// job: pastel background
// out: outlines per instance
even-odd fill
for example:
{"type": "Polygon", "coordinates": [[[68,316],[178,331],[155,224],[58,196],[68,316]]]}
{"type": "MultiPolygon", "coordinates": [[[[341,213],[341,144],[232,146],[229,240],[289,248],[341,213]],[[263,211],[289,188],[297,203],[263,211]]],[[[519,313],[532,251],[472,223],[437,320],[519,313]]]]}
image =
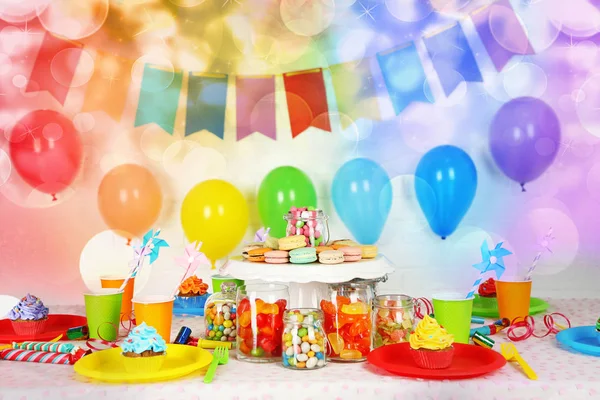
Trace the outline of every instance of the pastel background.
{"type": "MultiPolygon", "coordinates": [[[[64,108],[46,93],[26,93],[24,89],[36,54],[14,64],[11,57],[38,48],[42,39],[35,13],[47,0],[26,1],[6,0],[1,3],[0,18],[21,25],[0,30],[0,79],[3,95],[10,95],[11,103],[0,110],[0,149],[0,293],[20,297],[30,291],[51,304],[82,304],[86,287],[80,273],[80,256],[89,240],[107,229],[97,209],[97,188],[104,174],[117,165],[129,162],[139,163],[152,170],[162,186],[166,201],[157,225],[172,247],[138,281],[149,281],[145,290],[161,290],[166,279],[176,283],[179,275],[171,257],[181,254],[186,243],[178,217],[183,196],[197,183],[210,178],[226,179],[240,189],[248,200],[252,219],[246,240],[261,226],[255,200],[258,184],[271,169],[290,164],[305,171],[316,185],[319,204],[331,217],[330,230],[336,239],[350,236],[336,214],[330,198],[331,181],[338,168],[353,157],[368,157],[383,165],[392,179],[394,194],[392,210],[378,246],[397,268],[382,290],[425,296],[439,290],[468,290],[473,281],[473,264],[480,261],[479,248],[483,240],[501,242],[515,254],[505,259],[509,275],[525,271],[538,251],[537,241],[552,226],[554,231],[553,253],[541,259],[534,278],[534,295],[561,297],[597,297],[599,280],[600,192],[600,2],[581,0],[511,0],[512,5],[524,24],[536,55],[515,57],[503,71],[497,73],[467,17],[461,22],[484,78],[484,83],[463,83],[447,98],[426,56],[422,58],[436,103],[415,103],[395,117],[381,78],[376,76],[385,121],[359,120],[343,131],[334,104],[330,104],[333,133],[312,128],[292,140],[281,75],[276,77],[277,140],[258,134],[235,141],[235,98],[230,80],[224,140],[204,131],[184,138],[184,118],[179,114],[173,136],[154,125],[132,128],[144,62],[154,62],[171,68],[247,75],[281,73],[373,57],[376,53],[415,39],[420,54],[425,53],[421,36],[462,18],[488,1],[448,0],[155,0],[87,1],[75,6],[68,0],[53,0],[40,22],[45,29],[84,43],[87,54],[82,56],[64,108]],[[12,169],[7,153],[8,137],[13,123],[29,111],[41,108],[55,109],[74,119],[85,145],[84,169],[72,187],[52,203],[47,195],[31,190],[12,169]],[[490,121],[505,101],[522,96],[539,97],[553,107],[561,122],[562,140],[556,161],[540,179],[529,184],[525,193],[498,170],[490,156],[488,138],[490,121]],[[475,163],[480,178],[475,201],[458,230],[444,242],[431,232],[414,197],[414,171],[422,154],[441,144],[453,144],[467,151],[475,163]],[[118,124],[101,111],[81,113],[86,87],[93,70],[95,50],[114,52],[135,61],[124,116],[118,124]]],[[[124,240],[109,232],[93,240],[85,251],[83,271],[124,269],[132,255],[124,240]]],[[[198,275],[208,277],[211,273],[205,265],[198,275]]]]}

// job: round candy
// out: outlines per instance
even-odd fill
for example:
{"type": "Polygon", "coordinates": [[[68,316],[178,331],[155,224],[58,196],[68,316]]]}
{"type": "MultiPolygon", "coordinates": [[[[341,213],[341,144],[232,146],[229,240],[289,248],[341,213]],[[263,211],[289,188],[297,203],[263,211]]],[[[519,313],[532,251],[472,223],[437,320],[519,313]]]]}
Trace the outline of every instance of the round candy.
{"type": "Polygon", "coordinates": [[[307,361],[309,357],[305,354],[298,354],[297,353],[296,358],[299,362],[305,362],[307,361]]]}
{"type": "Polygon", "coordinates": [[[317,366],[317,364],[319,360],[315,357],[310,357],[306,362],[306,368],[311,369],[317,366]]]}
{"type": "Polygon", "coordinates": [[[302,328],[300,329],[299,329],[297,334],[299,335],[297,336],[303,337],[307,335],[308,333],[308,332],[307,328],[302,328]]]}
{"type": "Polygon", "coordinates": [[[251,350],[251,355],[255,357],[260,357],[264,355],[264,350],[262,348],[258,347],[251,350]]]}
{"type": "Polygon", "coordinates": [[[302,353],[308,353],[310,350],[310,344],[306,342],[303,342],[301,346],[301,349],[302,353]]]}

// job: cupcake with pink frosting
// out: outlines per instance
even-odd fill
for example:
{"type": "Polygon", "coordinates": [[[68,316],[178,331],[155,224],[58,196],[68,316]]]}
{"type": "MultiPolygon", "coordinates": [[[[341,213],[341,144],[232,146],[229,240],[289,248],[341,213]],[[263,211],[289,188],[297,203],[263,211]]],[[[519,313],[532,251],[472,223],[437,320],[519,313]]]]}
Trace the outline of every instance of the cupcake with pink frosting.
{"type": "Polygon", "coordinates": [[[8,313],[8,317],[16,334],[21,336],[30,335],[35,335],[43,332],[47,323],[49,310],[38,297],[28,294],[22,298],[18,304],[8,313]]]}

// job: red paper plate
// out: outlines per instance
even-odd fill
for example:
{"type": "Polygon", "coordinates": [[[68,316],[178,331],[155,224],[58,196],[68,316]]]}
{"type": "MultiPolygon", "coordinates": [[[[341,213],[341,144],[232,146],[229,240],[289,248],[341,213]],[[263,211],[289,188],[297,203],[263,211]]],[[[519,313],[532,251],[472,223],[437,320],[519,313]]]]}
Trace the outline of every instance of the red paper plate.
{"type": "Polygon", "coordinates": [[[439,380],[452,379],[464,379],[483,375],[502,368],[507,362],[502,355],[492,350],[474,345],[460,344],[454,343],[455,351],[454,357],[450,367],[445,369],[437,370],[420,368],[414,362],[410,353],[410,343],[401,343],[399,344],[389,345],[380,347],[372,351],[368,356],[368,362],[387,371],[401,376],[426,379],[435,379],[439,380]]]}
{"type": "Polygon", "coordinates": [[[46,329],[43,333],[36,335],[26,335],[20,336],[15,333],[12,327],[10,320],[6,319],[0,320],[0,343],[6,343],[30,341],[48,341],[54,339],[64,333],[63,340],[67,339],[66,336],[66,331],[71,328],[87,325],[87,321],[86,317],[73,315],[54,314],[47,316],[49,320],[47,324],[46,329]]]}

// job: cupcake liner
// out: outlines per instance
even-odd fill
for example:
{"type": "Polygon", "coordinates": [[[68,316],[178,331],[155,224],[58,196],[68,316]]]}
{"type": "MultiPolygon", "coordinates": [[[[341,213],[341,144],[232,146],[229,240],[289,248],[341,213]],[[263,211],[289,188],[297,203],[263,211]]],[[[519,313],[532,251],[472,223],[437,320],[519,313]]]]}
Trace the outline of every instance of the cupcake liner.
{"type": "Polygon", "coordinates": [[[186,297],[180,296],[176,296],[174,303],[174,308],[183,309],[204,309],[205,304],[207,299],[208,299],[209,295],[207,292],[206,294],[199,296],[186,297]]]}
{"type": "Polygon", "coordinates": [[[496,296],[490,297],[485,297],[480,295],[478,300],[477,302],[480,308],[497,308],[498,306],[497,298],[496,296]]]}
{"type": "Polygon", "coordinates": [[[162,367],[166,358],[166,353],[162,355],[151,356],[147,357],[131,357],[123,356],[123,363],[125,370],[129,373],[134,374],[138,374],[151,373],[158,372],[162,367]]]}
{"type": "Polygon", "coordinates": [[[48,319],[49,318],[45,318],[40,320],[19,320],[11,321],[13,329],[17,335],[22,336],[33,336],[44,332],[48,319]]]}
{"type": "Polygon", "coordinates": [[[410,353],[412,354],[413,359],[418,367],[426,369],[443,369],[447,368],[451,365],[454,354],[454,347],[450,347],[450,348],[442,350],[417,350],[411,349],[410,353]]]}

